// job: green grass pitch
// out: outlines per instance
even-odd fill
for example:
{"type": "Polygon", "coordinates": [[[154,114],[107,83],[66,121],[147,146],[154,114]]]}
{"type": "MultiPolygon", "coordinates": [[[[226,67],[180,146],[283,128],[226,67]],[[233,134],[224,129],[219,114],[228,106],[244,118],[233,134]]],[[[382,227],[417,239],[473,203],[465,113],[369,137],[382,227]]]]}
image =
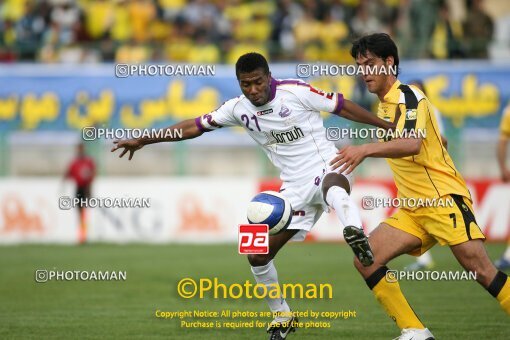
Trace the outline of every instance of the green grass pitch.
{"type": "MultiPolygon", "coordinates": [[[[0,339],[31,339],[58,338],[62,339],[123,338],[206,339],[266,339],[267,335],[263,328],[217,329],[199,329],[181,328],[179,319],[162,319],[155,316],[156,310],[167,311],[199,310],[218,311],[222,310],[267,312],[265,300],[247,299],[180,298],[176,291],[177,282],[183,278],[217,278],[224,284],[242,283],[253,278],[245,256],[238,255],[236,244],[209,245],[122,245],[96,244],[81,246],[64,246],[30,245],[0,247],[0,339]],[[53,281],[45,283],[35,283],[34,274],[36,269],[77,270],[111,270],[127,272],[127,281],[53,281]]],[[[330,322],[330,328],[297,329],[288,339],[391,339],[399,334],[397,327],[385,314],[353,267],[351,251],[346,245],[329,243],[288,244],[275,259],[281,283],[330,283],[333,287],[333,299],[288,300],[292,309],[298,311],[310,310],[325,311],[356,310],[356,318],[331,320],[319,319],[330,322]]],[[[429,281],[403,281],[401,286],[409,301],[422,320],[439,339],[510,339],[510,320],[490,295],[475,282],[429,281]]],[[[431,251],[436,263],[434,270],[460,270],[448,248],[437,246],[431,251]]],[[[412,261],[412,257],[406,256],[390,263],[391,269],[401,269],[412,261]]],[[[497,258],[504,249],[504,245],[488,244],[491,259],[497,258]]],[[[257,318],[266,323],[270,318],[257,318]]],[[[237,319],[232,321],[247,321],[250,319],[237,319]]]]}

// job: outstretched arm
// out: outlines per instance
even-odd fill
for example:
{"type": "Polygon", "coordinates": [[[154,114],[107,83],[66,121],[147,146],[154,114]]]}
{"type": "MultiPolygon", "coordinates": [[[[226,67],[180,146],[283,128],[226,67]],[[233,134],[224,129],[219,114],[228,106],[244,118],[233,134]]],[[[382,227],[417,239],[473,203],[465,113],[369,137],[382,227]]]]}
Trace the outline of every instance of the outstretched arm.
{"type": "Polygon", "coordinates": [[[341,168],[339,172],[343,172],[347,170],[346,174],[351,173],[366,157],[385,158],[400,158],[419,154],[421,149],[422,139],[420,138],[403,138],[399,139],[395,139],[387,142],[375,143],[371,143],[355,146],[347,146],[338,151],[336,156],[330,163],[333,169],[341,168]]]}
{"type": "Polygon", "coordinates": [[[177,141],[195,138],[199,136],[203,133],[197,126],[194,119],[188,119],[166,128],[165,128],[163,132],[153,136],[146,136],[135,139],[129,139],[117,141],[114,141],[115,146],[111,150],[112,153],[121,148],[125,148],[118,157],[121,158],[129,151],[129,160],[131,160],[134,154],[134,152],[140,149],[145,145],[163,142],[175,142],[177,141]]]}
{"type": "Polygon", "coordinates": [[[395,124],[381,119],[357,104],[349,100],[344,100],[344,104],[342,109],[338,115],[349,120],[362,123],[371,125],[388,130],[395,128],[395,124]]]}

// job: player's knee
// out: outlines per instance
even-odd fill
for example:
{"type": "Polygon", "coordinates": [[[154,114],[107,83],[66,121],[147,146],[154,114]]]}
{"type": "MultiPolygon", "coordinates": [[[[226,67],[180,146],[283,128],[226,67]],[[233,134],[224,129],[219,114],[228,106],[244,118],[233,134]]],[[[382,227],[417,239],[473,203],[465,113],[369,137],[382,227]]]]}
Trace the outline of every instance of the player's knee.
{"type": "Polygon", "coordinates": [[[266,265],[271,261],[272,257],[270,254],[250,254],[247,256],[249,262],[251,266],[255,267],[262,266],[266,265]]]}
{"type": "Polygon", "coordinates": [[[479,283],[485,287],[487,287],[492,281],[497,272],[497,269],[491,265],[490,266],[484,265],[478,262],[472,262],[465,266],[468,271],[476,274],[476,279],[479,283]]]}
{"type": "Polygon", "coordinates": [[[325,177],[323,181],[322,186],[323,197],[325,198],[329,189],[334,186],[337,186],[343,188],[348,193],[350,193],[350,185],[348,180],[344,175],[335,173],[330,173],[325,176],[325,177]]]}

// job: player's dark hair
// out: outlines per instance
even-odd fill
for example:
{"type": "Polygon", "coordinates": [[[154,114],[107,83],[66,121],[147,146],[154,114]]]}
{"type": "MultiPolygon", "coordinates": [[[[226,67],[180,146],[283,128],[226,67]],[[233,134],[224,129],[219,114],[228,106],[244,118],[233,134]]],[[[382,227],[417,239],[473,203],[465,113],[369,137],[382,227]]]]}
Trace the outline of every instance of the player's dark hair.
{"type": "Polygon", "coordinates": [[[389,35],[385,33],[376,33],[364,36],[354,41],[351,50],[351,57],[356,58],[360,55],[366,57],[368,52],[369,52],[375,56],[385,60],[390,56],[392,56],[394,60],[395,67],[397,68],[397,72],[396,76],[398,76],[399,71],[398,67],[399,65],[399,61],[398,50],[396,45],[389,35]]]}
{"type": "Polygon", "coordinates": [[[238,80],[240,73],[249,73],[254,71],[260,68],[264,71],[264,74],[269,74],[269,66],[264,56],[260,54],[255,52],[251,52],[243,55],[237,60],[236,65],[236,76],[238,80]]]}

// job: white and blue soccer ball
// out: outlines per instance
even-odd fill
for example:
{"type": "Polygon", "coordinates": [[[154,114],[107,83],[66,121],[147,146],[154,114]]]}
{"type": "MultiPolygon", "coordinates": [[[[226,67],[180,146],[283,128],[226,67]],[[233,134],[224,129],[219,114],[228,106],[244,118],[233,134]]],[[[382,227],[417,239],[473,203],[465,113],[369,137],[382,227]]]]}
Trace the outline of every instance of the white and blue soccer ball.
{"type": "Polygon", "coordinates": [[[287,228],[291,221],[292,217],[292,209],[290,203],[284,196],[277,192],[273,191],[265,191],[256,195],[248,205],[247,213],[247,217],[250,224],[267,224],[269,227],[269,234],[274,235],[287,228]]]}

